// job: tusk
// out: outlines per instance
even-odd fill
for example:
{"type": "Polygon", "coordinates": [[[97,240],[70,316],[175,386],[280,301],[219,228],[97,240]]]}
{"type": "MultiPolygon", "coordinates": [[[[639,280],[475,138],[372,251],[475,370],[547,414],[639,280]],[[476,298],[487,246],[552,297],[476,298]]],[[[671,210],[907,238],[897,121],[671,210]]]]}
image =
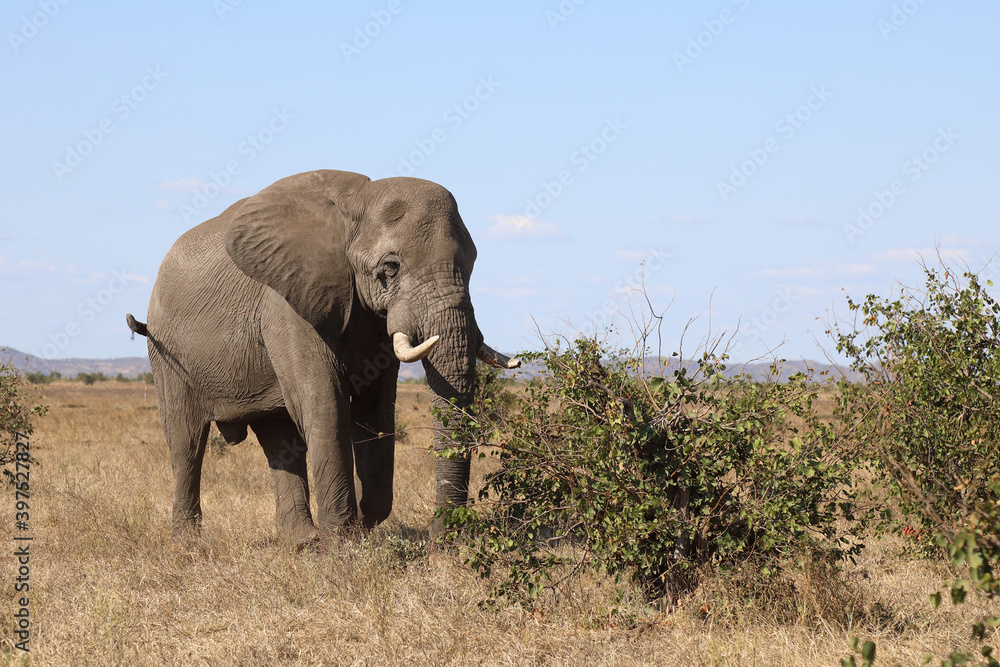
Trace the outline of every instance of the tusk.
{"type": "Polygon", "coordinates": [[[439,339],[437,335],[430,337],[418,346],[413,347],[408,335],[401,332],[398,332],[393,335],[393,346],[396,357],[402,362],[414,362],[422,359],[429,355],[436,345],[439,339]]]}
{"type": "Polygon", "coordinates": [[[521,361],[516,358],[512,359],[483,343],[477,351],[477,357],[485,363],[493,367],[503,369],[515,369],[521,366],[521,361]]]}

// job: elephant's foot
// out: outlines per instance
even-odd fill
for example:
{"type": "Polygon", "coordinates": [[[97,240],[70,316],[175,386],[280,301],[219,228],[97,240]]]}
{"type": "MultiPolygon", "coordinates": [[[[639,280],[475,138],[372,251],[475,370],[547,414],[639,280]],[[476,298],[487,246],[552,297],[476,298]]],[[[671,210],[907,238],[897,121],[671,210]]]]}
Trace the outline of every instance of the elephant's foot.
{"type": "Polygon", "coordinates": [[[449,534],[453,534],[456,530],[448,526],[444,517],[438,516],[433,517],[428,525],[428,533],[429,539],[432,544],[437,544],[440,546],[444,546],[448,544],[447,538],[449,534]]]}
{"type": "Polygon", "coordinates": [[[171,533],[171,538],[175,543],[182,544],[189,544],[201,539],[201,533],[200,526],[187,526],[183,527],[173,526],[171,533]]]}
{"type": "Polygon", "coordinates": [[[365,539],[371,531],[365,527],[361,521],[355,519],[340,525],[331,526],[327,525],[320,525],[318,529],[318,540],[323,548],[328,548],[340,543],[351,542],[356,542],[365,539]]]}
{"type": "Polygon", "coordinates": [[[186,512],[179,515],[176,511],[172,521],[172,538],[179,541],[191,538],[196,538],[200,536],[202,524],[202,520],[200,511],[196,513],[186,512]]]}
{"type": "Polygon", "coordinates": [[[429,540],[432,545],[437,544],[440,538],[444,537],[447,531],[445,527],[443,517],[434,517],[429,524],[428,527],[429,540]]]}
{"type": "Polygon", "coordinates": [[[382,523],[386,519],[376,516],[365,514],[358,520],[358,525],[364,529],[362,530],[366,533],[370,532],[376,526],[382,523]]]}
{"type": "Polygon", "coordinates": [[[282,528],[282,539],[294,552],[299,552],[311,547],[318,545],[320,541],[320,533],[316,527],[311,522],[307,523],[299,523],[289,528],[282,528]]]}

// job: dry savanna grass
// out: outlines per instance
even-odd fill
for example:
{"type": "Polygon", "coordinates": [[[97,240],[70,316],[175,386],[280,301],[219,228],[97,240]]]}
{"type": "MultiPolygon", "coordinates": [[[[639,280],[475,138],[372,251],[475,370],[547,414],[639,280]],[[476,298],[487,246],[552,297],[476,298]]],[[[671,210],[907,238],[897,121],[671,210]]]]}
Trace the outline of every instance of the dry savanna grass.
{"type": "MultiPolygon", "coordinates": [[[[815,564],[765,588],[751,576],[714,576],[672,611],[644,607],[633,593],[619,596],[613,583],[594,574],[556,599],[544,598],[537,608],[482,609],[477,604],[487,590],[453,554],[426,550],[426,525],[432,512],[433,460],[428,454],[429,401],[420,385],[400,385],[399,414],[410,432],[398,449],[395,509],[391,519],[365,540],[336,543],[323,550],[292,553],[277,541],[269,474],[262,453],[252,439],[235,447],[210,447],[202,479],[205,528],[201,537],[177,543],[170,538],[171,473],[152,391],[139,384],[106,382],[90,386],[65,381],[43,387],[50,414],[39,421],[33,439],[31,601],[32,618],[31,663],[41,665],[374,665],[412,664],[497,665],[836,665],[854,635],[879,642],[879,664],[919,665],[924,652],[974,647],[969,638],[969,624],[998,605],[980,601],[932,610],[927,597],[950,573],[938,566],[898,556],[901,543],[873,542],[858,562],[838,572],[815,564]]],[[[18,665],[24,655],[14,649],[10,615],[0,632],[1,661],[18,665]]],[[[14,588],[8,582],[1,587],[4,609],[14,609],[14,588]]],[[[1,560],[3,582],[13,581],[13,558],[1,560]]],[[[8,525],[13,525],[13,492],[7,491],[8,525]]]]}

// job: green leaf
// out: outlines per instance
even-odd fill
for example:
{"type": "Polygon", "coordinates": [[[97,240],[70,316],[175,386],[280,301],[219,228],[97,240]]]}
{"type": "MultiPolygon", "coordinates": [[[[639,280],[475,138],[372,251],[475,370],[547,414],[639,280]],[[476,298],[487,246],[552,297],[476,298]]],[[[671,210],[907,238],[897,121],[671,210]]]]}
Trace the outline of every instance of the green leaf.
{"type": "Polygon", "coordinates": [[[870,663],[875,660],[876,650],[876,646],[874,642],[869,640],[864,643],[861,651],[861,655],[866,661],[870,663]]]}

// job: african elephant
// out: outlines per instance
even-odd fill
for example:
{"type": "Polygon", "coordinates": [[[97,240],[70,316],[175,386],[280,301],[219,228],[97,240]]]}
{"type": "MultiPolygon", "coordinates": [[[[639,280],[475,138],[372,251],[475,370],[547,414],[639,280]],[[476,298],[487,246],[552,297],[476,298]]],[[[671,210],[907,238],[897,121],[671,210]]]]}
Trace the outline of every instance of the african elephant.
{"type": "MultiPolygon", "coordinates": [[[[286,177],[183,234],[164,258],[152,291],[146,325],[127,314],[131,331],[146,336],[164,433],[170,449],[174,476],[173,525],[176,532],[201,525],[200,478],[209,425],[214,420],[228,443],[242,442],[251,427],[261,443],[272,473],[282,537],[297,544],[327,532],[372,526],[386,519],[391,512],[394,457],[394,410],[399,362],[422,360],[435,405],[469,406],[473,398],[476,358],[506,369],[520,364],[484,345],[470,300],[469,281],[477,251],[450,192],[435,183],[413,178],[389,178],[375,181],[356,173],[322,170],[286,177]],[[306,453],[314,474],[317,514],[315,524],[311,516],[306,453]],[[361,483],[360,516],[354,485],[355,466],[361,483]]],[[[470,460],[440,459],[436,466],[438,505],[466,503],[470,460]]],[[[439,422],[435,424],[436,441],[448,434],[439,422]]]]}

